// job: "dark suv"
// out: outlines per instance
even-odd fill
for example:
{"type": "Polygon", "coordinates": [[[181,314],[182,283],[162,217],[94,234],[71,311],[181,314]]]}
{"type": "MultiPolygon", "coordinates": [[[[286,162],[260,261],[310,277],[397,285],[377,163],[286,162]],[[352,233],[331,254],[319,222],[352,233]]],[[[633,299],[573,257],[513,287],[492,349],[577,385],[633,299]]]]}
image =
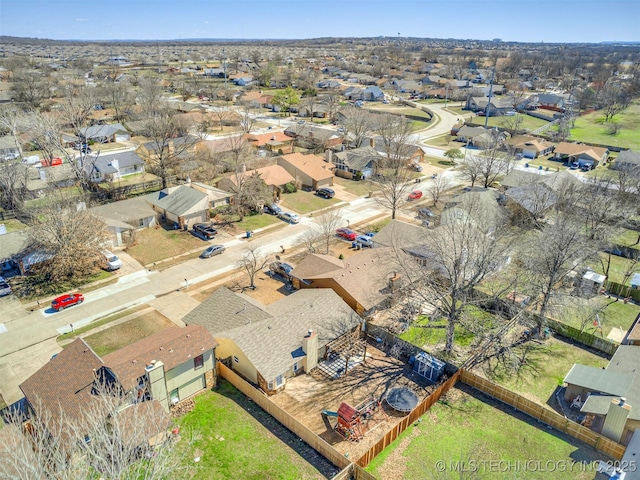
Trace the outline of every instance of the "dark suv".
{"type": "Polygon", "coordinates": [[[273,215],[279,215],[282,211],[280,207],[277,204],[273,203],[274,204],[265,205],[264,208],[264,212],[273,215]]]}
{"type": "Polygon", "coordinates": [[[213,239],[217,233],[217,230],[210,225],[202,223],[197,223],[199,224],[194,224],[193,228],[193,232],[198,236],[203,239],[208,240],[213,239]]]}
{"type": "Polygon", "coordinates": [[[290,273],[294,268],[288,264],[277,261],[269,264],[269,269],[273,275],[277,274],[282,276],[285,280],[290,281],[291,277],[290,273]]]}
{"type": "Polygon", "coordinates": [[[316,195],[323,197],[327,199],[333,198],[335,195],[335,191],[329,188],[323,187],[316,190],[316,195]]]}

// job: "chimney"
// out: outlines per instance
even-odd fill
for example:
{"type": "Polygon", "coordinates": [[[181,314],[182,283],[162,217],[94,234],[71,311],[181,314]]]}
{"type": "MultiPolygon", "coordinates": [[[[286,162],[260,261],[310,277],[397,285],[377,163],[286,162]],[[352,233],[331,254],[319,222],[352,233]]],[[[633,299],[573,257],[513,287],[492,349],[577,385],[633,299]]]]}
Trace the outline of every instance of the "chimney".
{"type": "Polygon", "coordinates": [[[165,411],[169,412],[169,401],[165,376],[163,361],[152,360],[149,365],[145,367],[146,372],[150,385],[152,399],[159,401],[165,411]]]}
{"type": "Polygon", "coordinates": [[[626,423],[632,407],[626,403],[626,397],[622,397],[619,399],[614,399],[612,400],[607,413],[602,430],[603,435],[618,443],[621,441],[625,429],[626,423]]]}
{"type": "Polygon", "coordinates": [[[325,152],[325,162],[330,163],[332,163],[333,152],[331,149],[327,149],[325,152]]]}
{"type": "Polygon", "coordinates": [[[389,288],[392,293],[395,292],[398,287],[399,283],[398,280],[400,279],[400,275],[396,272],[393,272],[393,274],[389,279],[389,288]]]}
{"type": "Polygon", "coordinates": [[[376,138],[372,137],[369,139],[370,147],[375,148],[375,139],[376,138]]]}
{"type": "Polygon", "coordinates": [[[303,339],[302,344],[302,349],[306,356],[306,364],[305,371],[308,372],[317,366],[318,362],[318,338],[317,333],[310,329],[303,339]]]}

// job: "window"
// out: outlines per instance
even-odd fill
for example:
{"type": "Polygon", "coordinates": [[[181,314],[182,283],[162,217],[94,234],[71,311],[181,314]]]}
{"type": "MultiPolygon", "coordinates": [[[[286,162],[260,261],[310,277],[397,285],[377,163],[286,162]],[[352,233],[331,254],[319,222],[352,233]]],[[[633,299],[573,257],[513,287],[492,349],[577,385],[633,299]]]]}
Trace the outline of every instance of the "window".
{"type": "Polygon", "coordinates": [[[204,364],[203,355],[200,355],[194,358],[194,370],[196,370],[203,367],[204,364]]]}
{"type": "Polygon", "coordinates": [[[273,381],[269,381],[271,382],[268,382],[268,390],[273,390],[273,381]]]}
{"type": "Polygon", "coordinates": [[[233,359],[234,363],[239,363],[239,360],[237,356],[233,356],[233,359]]]}
{"type": "Polygon", "coordinates": [[[279,387],[283,385],[284,383],[284,379],[282,375],[279,375],[276,379],[276,387],[279,387]]]}
{"type": "Polygon", "coordinates": [[[170,392],[170,400],[172,405],[174,405],[178,403],[179,401],[179,393],[177,388],[170,392]]]}
{"type": "Polygon", "coordinates": [[[143,227],[145,226],[144,223],[144,219],[139,219],[138,225],[139,227],[143,227]]]}
{"type": "Polygon", "coordinates": [[[293,371],[294,373],[297,372],[297,371],[299,367],[297,362],[294,362],[293,367],[293,371]]]}

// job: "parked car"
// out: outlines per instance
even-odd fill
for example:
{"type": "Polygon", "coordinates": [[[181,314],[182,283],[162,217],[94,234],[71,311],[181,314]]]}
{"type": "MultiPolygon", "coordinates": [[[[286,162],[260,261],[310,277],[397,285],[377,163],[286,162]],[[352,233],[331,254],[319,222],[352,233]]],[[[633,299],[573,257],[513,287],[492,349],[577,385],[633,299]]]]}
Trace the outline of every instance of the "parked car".
{"type": "Polygon", "coordinates": [[[316,195],[329,199],[333,198],[335,195],[335,193],[333,189],[322,187],[323,188],[318,188],[316,191],[316,195]]]}
{"type": "Polygon", "coordinates": [[[503,115],[508,116],[514,116],[518,113],[514,111],[508,111],[503,115]]]}
{"type": "Polygon", "coordinates": [[[102,252],[105,259],[105,263],[107,271],[114,271],[120,269],[122,265],[122,262],[120,258],[111,252],[107,250],[102,252]]]}
{"type": "Polygon", "coordinates": [[[210,258],[210,257],[222,254],[225,251],[225,247],[222,245],[214,245],[210,246],[201,253],[200,258],[210,258]]]}
{"type": "Polygon", "coordinates": [[[59,311],[71,306],[77,305],[83,303],[84,299],[83,295],[79,293],[75,293],[71,294],[66,294],[58,297],[53,300],[51,304],[52,310],[59,311]]]}
{"type": "Polygon", "coordinates": [[[0,277],[0,297],[5,296],[11,294],[12,291],[10,286],[3,277],[0,277]]]}
{"type": "Polygon", "coordinates": [[[416,163],[412,163],[411,166],[412,167],[414,171],[418,172],[422,172],[423,171],[423,167],[420,165],[416,163]]]}
{"type": "Polygon", "coordinates": [[[355,241],[365,247],[369,247],[370,248],[374,246],[372,238],[366,235],[358,235],[355,239],[355,241]]]}
{"type": "Polygon", "coordinates": [[[359,234],[356,232],[347,228],[340,228],[336,230],[336,234],[340,237],[344,238],[351,241],[354,241],[359,234]]]}
{"type": "Polygon", "coordinates": [[[277,261],[270,264],[269,269],[272,275],[280,275],[288,281],[292,280],[290,274],[293,269],[291,265],[277,261]]]}
{"type": "Polygon", "coordinates": [[[272,204],[264,206],[264,212],[273,215],[278,215],[283,212],[282,211],[282,210],[277,204],[273,203],[272,204]]]}
{"type": "Polygon", "coordinates": [[[289,223],[297,224],[300,220],[300,218],[297,214],[290,212],[282,212],[277,216],[281,219],[289,223]]]}
{"type": "Polygon", "coordinates": [[[415,200],[419,199],[423,196],[423,192],[419,190],[414,190],[416,191],[412,191],[408,196],[408,199],[411,200],[415,200]]]}
{"type": "Polygon", "coordinates": [[[214,238],[218,231],[210,225],[202,223],[198,223],[193,225],[193,231],[196,235],[205,240],[209,240],[214,238]]]}
{"type": "Polygon", "coordinates": [[[579,164],[578,162],[574,162],[570,164],[570,169],[573,170],[577,170],[579,168],[579,164]]]}
{"type": "Polygon", "coordinates": [[[418,216],[423,217],[428,217],[433,218],[435,217],[435,213],[431,210],[428,208],[421,208],[416,212],[418,212],[418,216]]]}

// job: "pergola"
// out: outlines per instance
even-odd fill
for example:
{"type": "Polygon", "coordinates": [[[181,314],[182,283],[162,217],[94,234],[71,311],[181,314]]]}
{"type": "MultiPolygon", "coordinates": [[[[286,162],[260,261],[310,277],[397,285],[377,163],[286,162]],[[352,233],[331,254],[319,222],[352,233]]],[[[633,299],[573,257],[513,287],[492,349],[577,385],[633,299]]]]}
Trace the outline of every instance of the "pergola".
{"type": "Polygon", "coordinates": [[[344,375],[348,374],[349,359],[356,356],[363,355],[363,361],[366,361],[366,357],[367,341],[360,339],[357,332],[349,332],[326,344],[324,359],[326,360],[330,352],[335,352],[345,359],[345,370],[344,375]]]}

